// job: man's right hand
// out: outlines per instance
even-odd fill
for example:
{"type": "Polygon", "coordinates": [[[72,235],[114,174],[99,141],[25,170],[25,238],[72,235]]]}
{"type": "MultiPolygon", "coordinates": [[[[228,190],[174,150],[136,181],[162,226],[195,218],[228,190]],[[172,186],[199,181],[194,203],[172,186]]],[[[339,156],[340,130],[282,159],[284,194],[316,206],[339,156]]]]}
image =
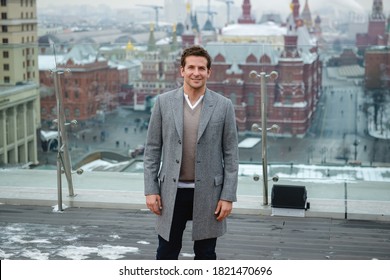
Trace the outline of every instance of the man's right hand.
{"type": "Polygon", "coordinates": [[[146,198],[146,204],[150,211],[151,211],[157,215],[161,215],[162,205],[161,201],[161,197],[160,195],[156,195],[152,194],[154,195],[147,195],[146,198]]]}

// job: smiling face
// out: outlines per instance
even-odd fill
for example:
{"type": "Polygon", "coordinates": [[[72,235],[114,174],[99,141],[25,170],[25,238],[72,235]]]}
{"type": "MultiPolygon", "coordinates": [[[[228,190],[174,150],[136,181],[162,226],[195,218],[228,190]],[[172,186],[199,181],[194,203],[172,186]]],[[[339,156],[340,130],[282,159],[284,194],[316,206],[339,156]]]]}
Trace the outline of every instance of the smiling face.
{"type": "Polygon", "coordinates": [[[209,78],[212,70],[207,68],[207,64],[208,62],[206,58],[202,56],[188,56],[185,60],[185,65],[181,67],[181,75],[184,79],[184,90],[187,94],[194,93],[198,93],[202,94],[205,92],[206,84],[207,79],[209,78]]]}

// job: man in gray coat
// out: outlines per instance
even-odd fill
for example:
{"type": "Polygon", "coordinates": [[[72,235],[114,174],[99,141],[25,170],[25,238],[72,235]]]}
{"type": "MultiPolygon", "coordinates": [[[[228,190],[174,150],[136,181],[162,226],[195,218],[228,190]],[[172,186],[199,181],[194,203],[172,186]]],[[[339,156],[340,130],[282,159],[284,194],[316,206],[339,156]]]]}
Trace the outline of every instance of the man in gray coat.
{"type": "Polygon", "coordinates": [[[217,93],[207,89],[206,82],[211,74],[211,59],[205,48],[194,46],[183,51],[180,70],[184,81],[183,87],[159,95],[153,108],[149,124],[144,157],[144,175],[146,202],[147,207],[158,216],[156,227],[159,242],[156,259],[178,259],[182,245],[182,236],[188,220],[193,221],[192,234],[194,245],[195,259],[217,259],[215,250],[217,238],[223,235],[226,231],[226,217],[232,212],[232,205],[236,198],[238,171],[238,148],[237,131],[233,104],[230,100],[217,93]]]}

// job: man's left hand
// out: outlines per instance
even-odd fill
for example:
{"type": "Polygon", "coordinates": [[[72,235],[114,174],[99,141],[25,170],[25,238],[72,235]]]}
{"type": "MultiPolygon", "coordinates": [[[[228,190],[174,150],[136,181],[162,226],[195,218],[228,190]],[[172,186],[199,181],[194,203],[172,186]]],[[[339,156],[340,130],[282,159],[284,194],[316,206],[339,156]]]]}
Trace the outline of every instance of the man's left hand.
{"type": "Polygon", "coordinates": [[[227,216],[229,216],[232,210],[232,207],[233,203],[229,201],[221,200],[219,200],[215,213],[216,217],[217,220],[220,221],[224,220],[227,216]]]}

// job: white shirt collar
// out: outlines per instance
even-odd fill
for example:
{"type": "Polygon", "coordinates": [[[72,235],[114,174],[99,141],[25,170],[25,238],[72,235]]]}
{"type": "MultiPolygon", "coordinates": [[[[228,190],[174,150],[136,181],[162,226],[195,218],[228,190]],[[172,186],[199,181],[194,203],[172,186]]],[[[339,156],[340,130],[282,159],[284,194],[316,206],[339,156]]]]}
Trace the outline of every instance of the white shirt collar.
{"type": "Polygon", "coordinates": [[[190,108],[193,110],[200,104],[204,96],[205,95],[201,95],[197,101],[194,105],[192,105],[188,95],[184,93],[185,99],[190,108]]]}

